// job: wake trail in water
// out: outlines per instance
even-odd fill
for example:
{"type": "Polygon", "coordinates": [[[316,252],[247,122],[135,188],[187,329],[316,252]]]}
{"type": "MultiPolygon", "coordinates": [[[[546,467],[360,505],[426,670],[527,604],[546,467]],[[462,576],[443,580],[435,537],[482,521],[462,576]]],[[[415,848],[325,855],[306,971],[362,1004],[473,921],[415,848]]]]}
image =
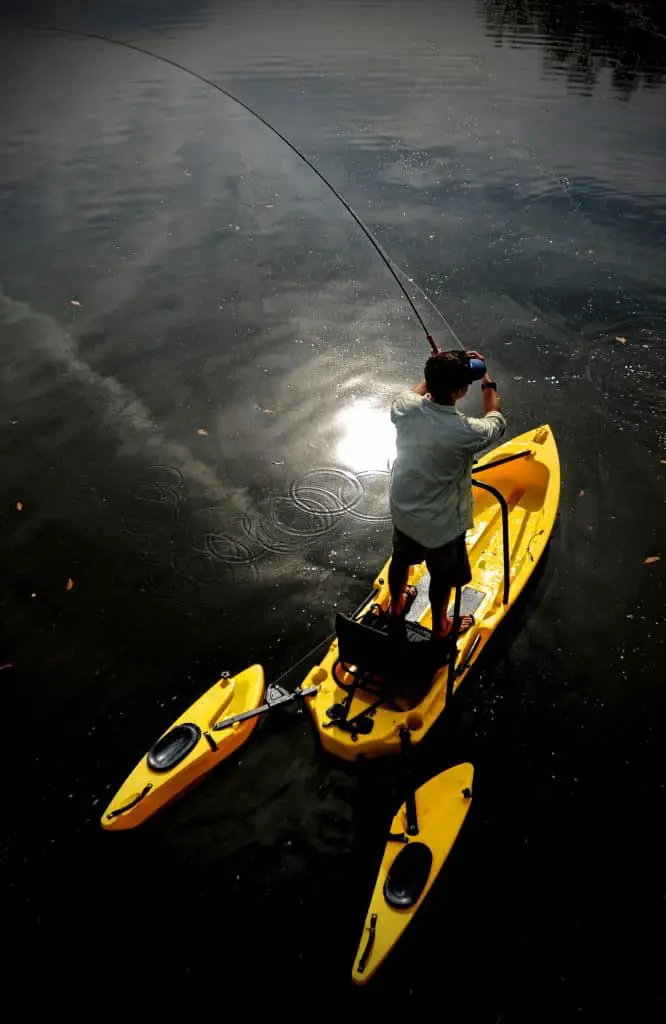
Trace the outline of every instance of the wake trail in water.
{"type": "MultiPolygon", "coordinates": [[[[173,466],[182,473],[187,483],[213,504],[222,504],[240,512],[251,512],[251,502],[245,489],[233,487],[221,480],[211,468],[195,456],[186,445],[167,437],[164,428],[156,422],[150,410],[140,398],[114,377],[100,374],[80,356],[75,340],[51,316],[35,311],[29,304],[9,298],[0,288],[0,351],[6,350],[8,338],[13,333],[22,358],[38,352],[55,369],[66,375],[65,387],[69,383],[79,386],[85,400],[122,444],[118,454],[151,456],[150,461],[173,466]]],[[[3,358],[3,372],[8,379],[15,367],[13,360],[3,358]]]]}

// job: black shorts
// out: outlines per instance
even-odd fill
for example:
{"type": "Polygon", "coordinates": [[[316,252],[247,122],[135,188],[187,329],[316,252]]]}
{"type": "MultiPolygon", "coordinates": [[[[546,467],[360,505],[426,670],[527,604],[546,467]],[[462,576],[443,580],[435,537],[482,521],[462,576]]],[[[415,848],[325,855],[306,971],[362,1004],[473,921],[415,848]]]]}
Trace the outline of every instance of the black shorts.
{"type": "Polygon", "coordinates": [[[425,562],[432,578],[443,585],[454,586],[463,586],[469,583],[472,577],[464,534],[438,548],[430,549],[421,545],[394,527],[393,538],[393,554],[413,565],[425,562]]]}

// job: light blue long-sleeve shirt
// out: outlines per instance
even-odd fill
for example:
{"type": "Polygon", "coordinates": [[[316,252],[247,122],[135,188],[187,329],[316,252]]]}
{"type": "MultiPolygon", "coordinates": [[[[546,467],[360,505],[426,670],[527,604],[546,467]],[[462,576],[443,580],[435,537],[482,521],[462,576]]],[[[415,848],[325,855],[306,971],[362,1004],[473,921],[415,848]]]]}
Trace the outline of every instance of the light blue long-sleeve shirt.
{"type": "Polygon", "coordinates": [[[404,391],[391,405],[391,418],[397,429],[397,456],[393,466],[390,488],[390,507],[394,526],[425,548],[438,548],[459,536],[473,526],[473,508],[471,471],[475,455],[501,437],[506,428],[506,421],[500,412],[491,412],[480,418],[467,417],[453,406],[440,405],[412,391],[404,391]]]}

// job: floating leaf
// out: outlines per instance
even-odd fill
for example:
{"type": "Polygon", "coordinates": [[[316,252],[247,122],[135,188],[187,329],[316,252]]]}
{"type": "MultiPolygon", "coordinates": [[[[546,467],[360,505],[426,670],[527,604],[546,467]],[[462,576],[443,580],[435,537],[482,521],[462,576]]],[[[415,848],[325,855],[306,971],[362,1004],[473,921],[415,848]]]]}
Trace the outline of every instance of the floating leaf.
{"type": "Polygon", "coordinates": [[[644,559],[643,564],[647,565],[657,563],[660,559],[660,555],[653,555],[644,559]]]}
{"type": "Polygon", "coordinates": [[[71,577],[67,579],[66,588],[67,592],[72,590],[74,586],[74,582],[72,578],[71,577]]]}
{"type": "Polygon", "coordinates": [[[0,671],[1,671],[13,668],[13,663],[7,663],[0,665],[0,671]]]}
{"type": "Polygon", "coordinates": [[[20,513],[23,509],[23,504],[21,501],[17,501],[16,506],[16,510],[20,513]]]}
{"type": "Polygon", "coordinates": [[[81,302],[75,299],[73,299],[69,301],[71,305],[76,307],[80,307],[81,306],[81,302]]]}
{"type": "Polygon", "coordinates": [[[628,342],[627,341],[626,337],[620,336],[616,336],[615,340],[621,343],[621,344],[625,344],[628,342]]]}
{"type": "Polygon", "coordinates": [[[197,430],[197,434],[203,436],[208,436],[208,432],[206,429],[202,428],[198,428],[197,430]]]}

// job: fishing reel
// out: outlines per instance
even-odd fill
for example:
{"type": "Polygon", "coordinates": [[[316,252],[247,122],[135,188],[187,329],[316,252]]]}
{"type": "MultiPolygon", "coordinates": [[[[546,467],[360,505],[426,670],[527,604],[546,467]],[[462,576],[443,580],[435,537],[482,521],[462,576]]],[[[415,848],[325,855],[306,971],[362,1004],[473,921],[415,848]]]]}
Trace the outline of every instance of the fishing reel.
{"type": "Polygon", "coordinates": [[[475,382],[482,379],[485,375],[487,371],[487,366],[485,360],[475,357],[468,357],[469,369],[471,376],[471,382],[475,382]]]}
{"type": "Polygon", "coordinates": [[[460,386],[468,385],[482,379],[487,372],[487,365],[485,360],[473,353],[459,349],[444,353],[433,352],[433,358],[438,354],[443,354],[457,362],[462,372],[456,375],[460,382],[460,386]]]}

